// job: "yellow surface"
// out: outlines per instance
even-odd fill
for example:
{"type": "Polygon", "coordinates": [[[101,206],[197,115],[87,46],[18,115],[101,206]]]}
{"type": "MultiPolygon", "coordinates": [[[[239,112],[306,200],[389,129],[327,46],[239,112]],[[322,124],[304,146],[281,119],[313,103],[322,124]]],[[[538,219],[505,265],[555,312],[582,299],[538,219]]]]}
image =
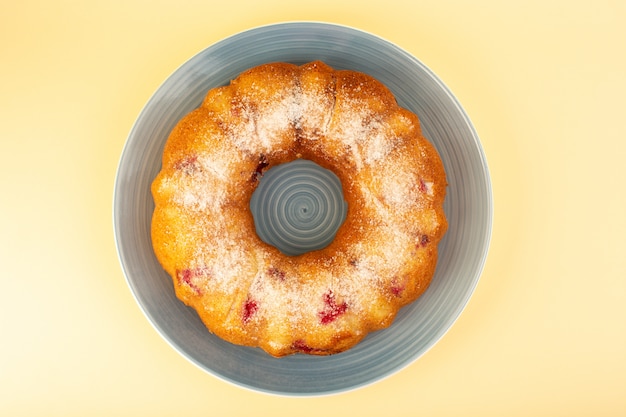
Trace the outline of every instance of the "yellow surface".
{"type": "Polygon", "coordinates": [[[0,302],[0,416],[208,416],[383,416],[626,416],[626,224],[625,220],[626,92],[626,6],[622,0],[578,1],[387,1],[369,2],[322,0],[314,2],[235,0],[224,2],[198,1],[2,1],[0,16],[0,253],[2,263],[0,302]],[[223,382],[196,368],[168,346],[148,323],[130,293],[119,266],[113,238],[112,197],[115,172],[126,136],[147,99],[168,75],[191,56],[224,37],[255,26],[289,20],[327,21],[360,28],[392,41],[421,59],[452,89],[475,124],[489,162],[494,187],[495,215],[492,244],[482,279],[466,310],[445,337],[420,360],[384,381],[350,393],[321,398],[281,398],[246,391],[223,382]]]}

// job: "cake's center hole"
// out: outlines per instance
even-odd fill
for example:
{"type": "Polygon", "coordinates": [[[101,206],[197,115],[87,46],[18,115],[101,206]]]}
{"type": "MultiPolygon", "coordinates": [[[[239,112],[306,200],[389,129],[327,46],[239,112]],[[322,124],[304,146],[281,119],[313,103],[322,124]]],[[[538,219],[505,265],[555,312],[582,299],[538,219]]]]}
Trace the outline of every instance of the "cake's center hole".
{"type": "Polygon", "coordinates": [[[276,166],[265,172],[251,198],[250,206],[254,219],[257,234],[265,242],[272,245],[287,255],[293,256],[324,248],[332,242],[339,228],[344,222],[347,212],[347,204],[344,200],[341,182],[334,173],[308,160],[299,159],[294,161],[276,166]]]}

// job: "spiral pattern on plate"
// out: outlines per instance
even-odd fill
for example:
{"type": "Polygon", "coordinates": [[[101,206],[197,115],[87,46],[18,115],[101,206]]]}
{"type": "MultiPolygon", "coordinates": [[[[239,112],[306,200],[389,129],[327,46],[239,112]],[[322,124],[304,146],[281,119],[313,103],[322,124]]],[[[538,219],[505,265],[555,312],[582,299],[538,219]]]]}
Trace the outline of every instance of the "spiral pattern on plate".
{"type": "Polygon", "coordinates": [[[344,221],[347,213],[347,204],[343,198],[341,182],[333,172],[323,168],[311,161],[301,159],[274,167],[265,173],[251,198],[250,206],[254,219],[257,234],[265,242],[274,246],[286,255],[293,256],[324,248],[333,241],[338,229],[344,221]]]}

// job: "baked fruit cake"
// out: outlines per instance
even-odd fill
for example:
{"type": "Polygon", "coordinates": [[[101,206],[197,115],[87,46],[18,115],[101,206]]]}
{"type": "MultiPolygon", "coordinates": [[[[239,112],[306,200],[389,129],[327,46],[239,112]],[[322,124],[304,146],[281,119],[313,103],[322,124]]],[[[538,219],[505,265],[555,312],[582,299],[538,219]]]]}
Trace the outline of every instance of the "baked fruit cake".
{"type": "Polygon", "coordinates": [[[210,90],[199,107],[184,117],[171,132],[163,151],[162,168],[151,186],[155,205],[152,223],[152,242],[157,259],[172,278],[177,297],[195,310],[210,332],[234,344],[259,347],[276,357],[297,353],[325,355],[341,352],[354,346],[370,332],[390,326],[400,308],[417,299],[429,287],[437,262],[437,245],[448,227],[443,208],[447,183],[440,156],[422,134],[417,116],[399,106],[391,92],[377,80],[363,73],[333,69],[320,61],[298,66],[286,63],[270,63],[247,70],[226,86],[210,90]],[[348,212],[333,241],[325,248],[290,257],[258,237],[249,201],[264,173],[272,167],[299,159],[309,160],[335,173],[341,182],[348,212]]]}

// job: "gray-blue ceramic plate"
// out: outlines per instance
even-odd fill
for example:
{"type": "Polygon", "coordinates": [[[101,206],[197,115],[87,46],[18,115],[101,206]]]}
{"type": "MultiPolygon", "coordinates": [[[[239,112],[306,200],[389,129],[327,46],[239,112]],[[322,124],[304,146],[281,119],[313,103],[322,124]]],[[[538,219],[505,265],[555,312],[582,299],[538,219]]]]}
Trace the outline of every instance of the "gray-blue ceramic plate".
{"type": "Polygon", "coordinates": [[[149,321],[169,344],[188,360],[220,379],[251,390],[286,396],[314,396],[343,392],[374,383],[406,367],[427,351],[445,334],[464,308],[478,282],[487,255],[492,223],[492,194],[487,165],[478,137],[469,119],[453,95],[435,75],[417,59],[389,42],[359,30],[331,24],[307,22],[295,22],[260,27],[234,35],[205,49],[178,68],[151,97],[132,128],[119,163],[114,193],[114,230],[120,262],[132,292],[149,321]],[[390,328],[371,334],[357,346],[347,352],[327,357],[297,355],[276,359],[257,349],[232,345],[209,333],[194,312],[175,298],[170,277],[162,270],[153,253],[150,235],[150,223],[154,206],[150,191],[151,182],[160,169],[162,150],[170,131],[181,117],[199,105],[209,89],[226,84],[244,70],[270,61],[283,61],[300,64],[320,59],[336,69],[349,69],[367,73],[384,83],[395,95],[399,103],[419,115],[425,134],[437,148],[444,162],[449,184],[445,208],[449,223],[449,230],[439,246],[440,256],[436,273],[429,289],[419,300],[401,310],[390,328]]]}

